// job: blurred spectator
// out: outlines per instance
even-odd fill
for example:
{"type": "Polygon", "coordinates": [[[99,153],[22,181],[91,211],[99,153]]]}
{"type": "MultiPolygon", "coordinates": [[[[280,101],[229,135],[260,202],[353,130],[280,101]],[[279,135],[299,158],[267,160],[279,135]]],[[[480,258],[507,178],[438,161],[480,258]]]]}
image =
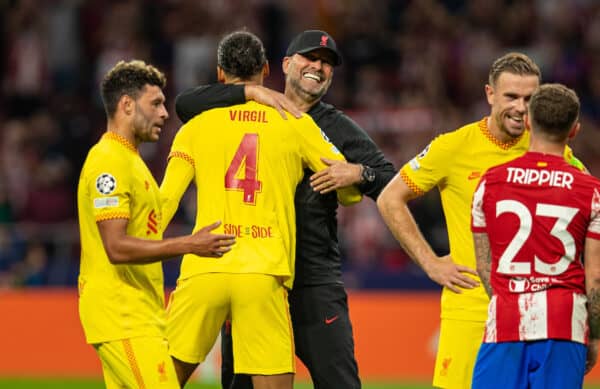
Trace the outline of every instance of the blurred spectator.
{"type": "Polygon", "coordinates": [[[17,234],[13,227],[7,223],[0,223],[0,290],[8,287],[15,286],[17,283],[15,271],[14,271],[16,264],[22,262],[25,252],[25,242],[17,234]]]}
{"type": "Polygon", "coordinates": [[[47,284],[45,273],[48,262],[48,253],[45,246],[42,242],[36,240],[28,242],[23,260],[14,264],[12,271],[15,277],[14,281],[16,285],[23,286],[42,286],[47,284]]]}
{"type": "Polygon", "coordinates": [[[48,35],[47,39],[48,63],[48,69],[52,84],[52,93],[75,93],[81,81],[81,77],[80,68],[82,64],[81,41],[81,36],[78,17],[79,6],[82,0],[50,0],[45,2],[48,12],[48,35]]]}
{"type": "Polygon", "coordinates": [[[24,120],[11,120],[6,123],[0,133],[0,146],[1,150],[0,159],[0,176],[4,181],[4,191],[9,203],[8,205],[14,215],[20,214],[25,205],[33,167],[33,157],[28,147],[30,130],[24,120]]]}
{"type": "Polygon", "coordinates": [[[44,103],[44,99],[49,91],[49,84],[46,32],[45,18],[43,14],[44,8],[39,6],[38,2],[34,0],[23,0],[15,2],[14,6],[8,10],[4,32],[7,37],[7,43],[6,52],[2,57],[6,62],[2,88],[6,98],[9,112],[14,115],[24,116],[44,103]]]}

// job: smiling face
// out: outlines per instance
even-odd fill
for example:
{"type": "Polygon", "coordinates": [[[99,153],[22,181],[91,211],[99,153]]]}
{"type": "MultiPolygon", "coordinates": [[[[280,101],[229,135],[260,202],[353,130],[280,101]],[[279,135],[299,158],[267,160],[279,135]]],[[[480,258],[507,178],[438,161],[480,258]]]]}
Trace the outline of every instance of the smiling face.
{"type": "Polygon", "coordinates": [[[147,142],[154,142],[158,141],[162,128],[166,120],[169,116],[165,106],[165,97],[160,87],[146,84],[141,92],[138,98],[135,102],[135,108],[133,113],[132,124],[136,143],[147,142]]]}
{"type": "Polygon", "coordinates": [[[488,103],[491,105],[491,119],[489,125],[490,132],[501,142],[508,142],[522,135],[526,128],[526,125],[524,117],[527,112],[527,106],[532,95],[539,85],[539,78],[535,75],[520,75],[508,72],[502,72],[493,85],[486,85],[485,89],[488,103]]]}
{"type": "Polygon", "coordinates": [[[333,53],[327,49],[318,49],[302,54],[297,53],[289,57],[285,57],[283,61],[283,71],[286,76],[286,92],[295,95],[296,99],[301,101],[308,105],[312,105],[319,100],[327,91],[332,82],[334,57],[333,53]]]}

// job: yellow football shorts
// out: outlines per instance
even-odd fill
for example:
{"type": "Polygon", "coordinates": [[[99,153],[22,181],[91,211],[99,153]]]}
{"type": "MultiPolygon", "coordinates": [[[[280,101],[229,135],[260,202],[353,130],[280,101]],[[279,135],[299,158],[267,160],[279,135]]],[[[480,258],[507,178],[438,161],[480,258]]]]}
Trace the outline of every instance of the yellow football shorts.
{"type": "Polygon", "coordinates": [[[440,334],[433,381],[433,387],[449,389],[466,389],[471,388],[473,371],[478,352],[483,340],[485,322],[457,320],[442,318],[440,328],[440,334]]]}
{"type": "Polygon", "coordinates": [[[111,389],[129,388],[144,389],[158,388],[163,389],[179,389],[180,387],[172,360],[170,356],[167,340],[161,337],[137,337],[128,339],[117,340],[93,345],[101,361],[106,388],[111,389]]]}
{"type": "Polygon", "coordinates": [[[169,342],[171,355],[186,363],[201,363],[213,346],[226,319],[231,318],[231,324],[235,373],[255,375],[271,375],[295,372],[293,337],[286,290],[280,278],[275,276],[262,274],[209,273],[196,275],[178,282],[176,289],[171,295],[167,310],[167,335],[169,342]]]}

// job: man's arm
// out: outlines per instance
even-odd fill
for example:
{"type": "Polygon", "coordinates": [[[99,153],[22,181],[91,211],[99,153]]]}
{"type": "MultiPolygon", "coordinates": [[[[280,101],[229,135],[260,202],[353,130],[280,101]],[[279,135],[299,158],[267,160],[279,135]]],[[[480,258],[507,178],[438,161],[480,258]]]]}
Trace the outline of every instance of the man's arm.
{"type": "Polygon", "coordinates": [[[246,101],[243,85],[221,84],[211,84],[209,85],[204,85],[188,89],[176,96],[175,107],[177,115],[182,122],[186,123],[195,116],[209,109],[225,107],[238,104],[242,104],[246,101]]]}
{"type": "Polygon", "coordinates": [[[589,343],[586,364],[586,373],[590,371],[597,361],[598,355],[598,341],[600,338],[600,240],[587,238],[585,244],[584,251],[586,292],[588,300],[589,343]]]}
{"type": "Polygon", "coordinates": [[[172,219],[178,208],[181,200],[191,181],[194,177],[194,167],[187,161],[177,156],[172,156],[169,159],[163,180],[160,186],[160,192],[162,208],[162,225],[166,228],[172,219]]]}
{"type": "Polygon", "coordinates": [[[323,161],[330,167],[311,176],[311,185],[314,190],[324,194],[342,187],[356,185],[362,193],[376,200],[383,189],[392,179],[395,175],[396,171],[392,163],[386,159],[383,153],[369,136],[359,125],[346,115],[336,110],[328,115],[323,115],[317,118],[317,123],[329,138],[332,143],[342,152],[348,162],[343,162],[328,160],[323,161]]]}
{"type": "Polygon", "coordinates": [[[352,186],[361,182],[362,172],[362,166],[359,164],[355,164],[344,161],[333,160],[326,158],[321,158],[327,167],[326,168],[315,173],[310,178],[310,184],[314,191],[324,194],[346,187],[352,186]]]}
{"type": "Polygon", "coordinates": [[[294,104],[281,93],[260,85],[213,84],[191,88],[181,93],[176,97],[175,104],[176,113],[181,121],[185,123],[197,115],[207,110],[215,108],[220,108],[244,103],[248,100],[253,100],[262,104],[270,106],[276,109],[285,120],[287,118],[286,111],[299,118],[302,114],[294,104]]]}
{"type": "Polygon", "coordinates": [[[487,233],[473,233],[475,251],[477,268],[477,272],[486,291],[486,292],[490,298],[492,295],[492,291],[490,279],[491,269],[491,253],[489,239],[487,233]]]}
{"type": "Polygon", "coordinates": [[[462,293],[459,287],[466,288],[473,288],[479,285],[477,281],[462,273],[477,275],[476,271],[465,266],[455,264],[449,255],[438,257],[424,238],[417,225],[406,203],[419,195],[409,188],[398,173],[379,195],[377,202],[379,210],[386,224],[407,254],[421,267],[432,280],[456,293],[462,293]]]}
{"type": "Polygon", "coordinates": [[[112,264],[140,264],[156,262],[184,254],[190,253],[205,257],[220,257],[230,250],[235,241],[232,235],[210,233],[222,223],[219,221],[205,227],[193,234],[185,236],[160,240],[150,240],[133,237],[127,234],[128,219],[111,219],[98,222],[97,223],[104,247],[109,259],[112,264]]]}
{"type": "MultiPolygon", "coordinates": [[[[325,160],[329,160],[337,162],[345,162],[344,156],[331,143],[323,134],[321,130],[310,117],[306,116],[298,120],[290,122],[290,126],[295,127],[295,132],[297,135],[304,162],[312,171],[320,171],[326,168],[325,160]]],[[[362,193],[354,186],[345,186],[337,189],[337,198],[339,203],[346,206],[360,202],[362,199],[362,193]]]]}

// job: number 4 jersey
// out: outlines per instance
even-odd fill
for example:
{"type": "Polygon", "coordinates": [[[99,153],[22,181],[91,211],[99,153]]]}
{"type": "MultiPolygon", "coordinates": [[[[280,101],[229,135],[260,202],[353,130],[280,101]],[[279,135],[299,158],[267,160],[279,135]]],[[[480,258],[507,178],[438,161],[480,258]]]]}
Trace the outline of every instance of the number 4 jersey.
{"type": "Polygon", "coordinates": [[[600,239],[600,181],[592,176],[582,172],[566,163],[563,157],[533,152],[529,152],[522,157],[490,169],[482,178],[474,195],[472,213],[472,232],[488,233],[492,258],[490,281],[493,293],[489,306],[484,343],[546,339],[563,339],[587,343],[587,318],[584,273],[581,257],[586,238],[600,239]]]}
{"type": "MultiPolygon", "coordinates": [[[[223,224],[215,231],[236,235],[236,242],[232,251],[220,258],[199,258],[193,255],[184,255],[180,280],[199,273],[221,272],[226,273],[255,273],[282,276],[288,287],[292,286],[295,252],[295,227],[294,194],[306,166],[316,172],[326,167],[320,157],[343,161],[343,156],[326,138],[310,117],[282,119],[277,110],[252,102],[240,105],[210,110],[196,116],[180,129],[174,140],[166,173],[161,189],[164,217],[169,221],[191,179],[195,178],[197,194],[196,230],[220,219],[223,224]]],[[[354,188],[337,191],[340,202],[347,204],[360,201],[362,195],[354,188]]]]}

